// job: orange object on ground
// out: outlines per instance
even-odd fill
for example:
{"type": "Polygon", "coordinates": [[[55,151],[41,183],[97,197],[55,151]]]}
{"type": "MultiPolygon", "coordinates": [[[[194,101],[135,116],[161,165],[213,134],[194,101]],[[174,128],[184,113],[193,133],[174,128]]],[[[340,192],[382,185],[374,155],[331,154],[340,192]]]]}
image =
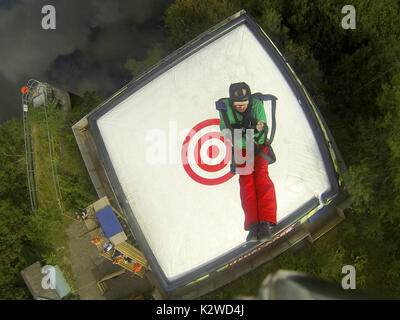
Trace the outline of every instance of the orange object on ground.
{"type": "Polygon", "coordinates": [[[24,94],[25,94],[29,91],[28,87],[24,86],[21,88],[21,93],[24,94]]]}
{"type": "Polygon", "coordinates": [[[142,265],[138,264],[134,265],[132,269],[133,271],[138,272],[142,269],[142,265]]]}
{"type": "Polygon", "coordinates": [[[92,239],[91,243],[97,246],[97,245],[101,244],[102,240],[102,238],[98,236],[94,236],[92,239]]]}
{"type": "Polygon", "coordinates": [[[117,257],[113,262],[113,264],[119,264],[119,262],[120,262],[122,258],[121,257],[117,257]]]}

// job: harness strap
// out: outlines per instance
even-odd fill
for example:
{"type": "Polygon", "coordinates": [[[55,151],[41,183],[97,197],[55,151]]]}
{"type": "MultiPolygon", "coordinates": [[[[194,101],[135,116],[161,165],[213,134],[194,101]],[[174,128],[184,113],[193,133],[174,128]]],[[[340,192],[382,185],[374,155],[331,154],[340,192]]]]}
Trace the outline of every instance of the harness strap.
{"type": "Polygon", "coordinates": [[[233,174],[235,174],[237,165],[236,164],[234,154],[234,134],[233,129],[227,115],[227,110],[222,108],[218,110],[221,112],[224,122],[226,126],[230,131],[231,133],[232,143],[232,147],[230,171],[233,174]]]}

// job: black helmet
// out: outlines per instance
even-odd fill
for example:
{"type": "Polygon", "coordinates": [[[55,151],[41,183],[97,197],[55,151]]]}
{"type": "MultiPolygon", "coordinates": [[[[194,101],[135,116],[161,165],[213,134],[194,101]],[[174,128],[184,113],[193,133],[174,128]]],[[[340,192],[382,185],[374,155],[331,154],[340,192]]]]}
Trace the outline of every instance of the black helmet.
{"type": "Polygon", "coordinates": [[[236,102],[249,101],[251,96],[251,92],[249,86],[244,82],[240,82],[238,83],[234,83],[230,85],[229,90],[229,95],[231,102],[236,102]]]}

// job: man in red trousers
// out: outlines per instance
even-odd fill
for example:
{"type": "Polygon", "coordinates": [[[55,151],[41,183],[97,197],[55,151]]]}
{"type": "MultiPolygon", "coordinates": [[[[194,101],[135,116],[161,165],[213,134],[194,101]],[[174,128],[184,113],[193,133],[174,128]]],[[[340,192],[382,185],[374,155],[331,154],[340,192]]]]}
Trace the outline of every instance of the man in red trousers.
{"type": "MultiPolygon", "coordinates": [[[[220,116],[220,128],[222,132],[227,128],[231,130],[240,130],[243,132],[241,145],[242,149],[242,156],[248,156],[249,161],[254,161],[252,168],[253,172],[240,173],[239,177],[241,202],[245,215],[244,227],[249,233],[246,239],[248,241],[265,241],[272,238],[273,227],[277,224],[276,214],[277,210],[275,190],[274,186],[268,174],[268,163],[262,152],[268,155],[268,148],[264,143],[267,135],[264,128],[266,125],[266,118],[263,103],[264,102],[251,96],[251,92],[249,87],[245,82],[231,84],[229,91],[229,98],[221,99],[218,108],[220,116]],[[255,150],[259,149],[260,152],[250,155],[245,150],[254,150],[251,148],[246,148],[246,138],[244,132],[249,129],[254,129],[254,134],[252,143],[255,143],[255,150]]],[[[243,168],[246,164],[237,165],[238,168],[243,168]]]]}

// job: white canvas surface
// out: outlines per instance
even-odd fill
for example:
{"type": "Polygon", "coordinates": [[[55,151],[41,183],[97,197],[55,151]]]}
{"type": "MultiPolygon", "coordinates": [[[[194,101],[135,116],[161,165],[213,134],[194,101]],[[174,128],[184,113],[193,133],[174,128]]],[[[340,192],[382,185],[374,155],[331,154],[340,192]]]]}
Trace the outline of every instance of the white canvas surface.
{"type": "MultiPolygon", "coordinates": [[[[312,198],[318,197],[330,187],[327,174],[315,139],[303,111],[285,79],[266,52],[246,26],[242,25],[184,60],[133,94],[96,121],[107,150],[129,204],[152,251],[166,276],[171,280],[215,259],[244,243],[247,233],[243,230],[244,214],[240,203],[238,175],[219,185],[203,185],[190,178],[183,168],[181,160],[181,150],[183,139],[195,125],[205,120],[219,118],[215,106],[215,101],[227,95],[230,83],[245,81],[253,91],[278,96],[276,116],[277,126],[273,147],[277,157],[277,162],[269,167],[270,175],[276,190],[278,213],[278,222],[312,198]],[[158,140],[165,148],[164,153],[155,147],[158,140]],[[156,164],[152,154],[164,155],[156,164]]],[[[207,178],[214,175],[195,168],[195,172],[207,178]]],[[[270,126],[270,102],[264,104],[270,126]]],[[[218,127],[214,126],[203,130],[218,131],[218,127]]],[[[189,155],[195,147],[189,146],[189,155]]],[[[222,171],[229,172],[229,165],[222,171]]]]}

